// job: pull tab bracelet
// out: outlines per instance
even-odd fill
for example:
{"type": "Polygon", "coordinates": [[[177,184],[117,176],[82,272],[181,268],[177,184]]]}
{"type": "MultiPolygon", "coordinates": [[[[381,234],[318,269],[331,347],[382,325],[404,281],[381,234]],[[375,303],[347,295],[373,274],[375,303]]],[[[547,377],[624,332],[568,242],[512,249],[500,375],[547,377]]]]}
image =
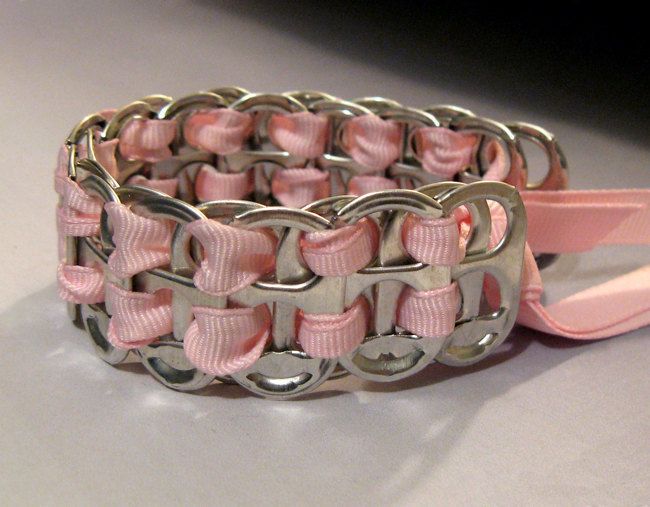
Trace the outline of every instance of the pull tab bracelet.
{"type": "Polygon", "coordinates": [[[86,329],[100,358],[117,365],[133,352],[156,380],[173,389],[190,392],[216,381],[236,383],[260,396],[286,399],[311,391],[327,379],[346,373],[382,383],[408,377],[435,361],[460,367],[482,360],[506,339],[515,323],[570,339],[587,340],[606,338],[650,324],[650,266],[545,306],[541,303],[543,288],[539,269],[561,253],[587,251],[604,244],[646,245],[650,243],[650,189],[567,191],[567,163],[552,133],[526,123],[501,124],[455,106],[406,107],[392,100],[374,97],[345,101],[320,92],[305,91],[258,95],[232,86],[175,99],[160,95],[146,97],[118,110],[105,110],[82,119],[61,148],[55,175],[59,245],[58,286],[73,321],[86,329]],[[548,171],[541,182],[529,183],[521,139],[535,143],[548,154],[548,171]]]}

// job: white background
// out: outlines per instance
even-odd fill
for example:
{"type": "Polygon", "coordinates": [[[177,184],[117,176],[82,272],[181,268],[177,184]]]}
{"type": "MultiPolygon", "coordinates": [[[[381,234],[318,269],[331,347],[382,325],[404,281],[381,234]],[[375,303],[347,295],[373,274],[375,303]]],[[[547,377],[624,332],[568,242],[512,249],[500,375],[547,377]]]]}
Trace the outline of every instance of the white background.
{"type": "MultiPolygon", "coordinates": [[[[55,289],[56,248],[52,175],[58,147],[74,124],[86,114],[107,107],[118,107],[149,93],[177,95],[232,83],[256,91],[319,89],[347,98],[381,94],[417,107],[433,103],[458,103],[494,119],[525,119],[543,125],[557,134],[571,163],[573,188],[650,186],[649,146],[585,122],[547,114],[539,104],[494,99],[490,94],[451,86],[449,79],[426,79],[374,63],[371,52],[365,62],[342,45],[320,44],[217,2],[5,2],[0,11],[0,139],[2,143],[0,267],[0,504],[5,505],[251,505],[256,504],[417,505],[478,504],[491,505],[592,504],[647,505],[650,501],[650,394],[647,328],[610,340],[582,344],[516,329],[497,355],[466,370],[436,366],[397,384],[379,385],[348,378],[328,383],[307,400],[276,403],[252,397],[236,386],[216,385],[197,395],[175,393],[158,384],[135,363],[114,369],[94,357],[88,338],[69,322],[55,289]]],[[[649,261],[648,250],[610,248],[580,256],[566,256],[545,275],[549,298],[555,299],[649,261]]],[[[513,94],[526,96],[527,90],[512,82],[513,94]]]]}

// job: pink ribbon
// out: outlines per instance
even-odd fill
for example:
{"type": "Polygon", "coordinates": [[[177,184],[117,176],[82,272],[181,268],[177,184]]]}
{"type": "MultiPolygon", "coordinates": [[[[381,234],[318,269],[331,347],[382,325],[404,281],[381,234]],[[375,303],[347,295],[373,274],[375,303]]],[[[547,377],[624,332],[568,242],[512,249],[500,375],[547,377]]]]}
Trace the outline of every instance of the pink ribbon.
{"type": "Polygon", "coordinates": [[[391,179],[380,176],[363,175],[365,176],[355,176],[350,179],[348,186],[348,191],[350,194],[358,196],[373,192],[384,190],[397,189],[398,187],[397,182],[391,179]]]}
{"type": "Polygon", "coordinates": [[[120,134],[119,139],[119,149],[122,156],[129,160],[139,160],[149,162],[157,162],[169,158],[172,154],[169,145],[174,139],[176,135],[176,120],[133,119],[126,124],[120,134]]]}
{"type": "Polygon", "coordinates": [[[401,147],[401,126],[393,120],[385,120],[376,115],[369,114],[355,117],[345,123],[343,137],[343,146],[346,152],[358,163],[368,168],[368,172],[375,172],[383,170],[399,158],[401,147]]]}
{"type": "Polygon", "coordinates": [[[75,182],[71,180],[67,176],[61,176],[57,175],[55,178],[55,189],[61,198],[61,202],[57,210],[57,226],[59,234],[63,236],[94,236],[98,234],[99,230],[99,222],[102,206],[99,200],[89,195],[75,182]]]}
{"type": "Polygon", "coordinates": [[[104,275],[101,270],[93,266],[68,265],[60,261],[57,270],[58,294],[63,300],[77,304],[92,304],[104,301],[104,275]]]}
{"type": "Polygon", "coordinates": [[[328,119],[309,112],[298,112],[289,114],[273,114],[268,123],[268,133],[272,142],[283,150],[297,156],[308,158],[314,158],[323,154],[327,139],[328,119]]]}
{"type": "Polygon", "coordinates": [[[445,266],[451,266],[457,264],[463,259],[465,251],[465,239],[460,236],[457,218],[453,216],[443,218],[429,219],[410,214],[406,219],[402,231],[402,239],[407,252],[416,260],[427,264],[445,266]]]}
{"type": "MultiPolygon", "coordinates": [[[[549,253],[581,252],[599,245],[616,244],[650,245],[650,190],[596,190],[592,191],[528,191],[521,193],[530,217],[529,234],[533,249],[549,253]]],[[[522,297],[517,323],[543,332],[575,339],[601,339],[630,331],[650,324],[650,266],[645,266],[635,271],[580,292],[545,307],[541,301],[543,290],[542,280],[531,249],[527,246],[522,277],[522,297]]],[[[505,232],[506,217],[501,214],[493,217],[493,241],[505,232]]]]}
{"type": "Polygon", "coordinates": [[[172,197],[176,195],[179,183],[178,178],[158,179],[151,179],[141,175],[135,175],[128,179],[126,183],[132,185],[137,185],[152,189],[166,194],[172,197]]]}
{"type": "Polygon", "coordinates": [[[367,333],[370,315],[370,307],[365,297],[359,296],[354,302],[349,309],[342,314],[314,314],[302,313],[298,319],[298,340],[305,352],[310,356],[316,358],[336,358],[351,352],[361,344],[367,333]]]}
{"type": "Polygon", "coordinates": [[[272,179],[272,192],[275,197],[281,204],[291,207],[302,207],[315,201],[330,196],[330,191],[329,174],[318,169],[314,168],[296,168],[294,169],[279,169],[274,172],[272,179]]]}
{"type": "Polygon", "coordinates": [[[94,149],[94,153],[97,161],[112,177],[117,179],[119,175],[119,170],[117,165],[116,152],[120,139],[112,139],[99,143],[95,143],[94,149]]]}
{"type": "Polygon", "coordinates": [[[428,338],[438,338],[447,336],[453,332],[455,326],[456,318],[460,305],[460,297],[458,288],[455,282],[447,286],[429,291],[417,291],[411,287],[406,287],[401,295],[396,320],[397,325],[417,335],[428,338]]]}
{"type": "Polygon", "coordinates": [[[242,199],[253,191],[253,173],[250,171],[239,173],[223,173],[218,171],[210,165],[204,164],[199,168],[195,181],[195,192],[198,199],[203,202],[225,199],[242,199]]]}
{"type": "Polygon", "coordinates": [[[270,334],[271,316],[267,306],[263,304],[253,308],[241,308],[219,309],[204,307],[193,307],[195,319],[189,327],[184,338],[184,348],[186,356],[199,370],[214,375],[225,376],[245,369],[253,365],[261,355],[270,334]]]}
{"type": "Polygon", "coordinates": [[[437,127],[422,127],[417,130],[415,136],[417,156],[425,170],[430,173],[446,179],[450,179],[467,168],[471,163],[473,151],[477,141],[477,136],[453,131],[447,128],[437,127]]]}
{"type": "Polygon", "coordinates": [[[253,131],[253,119],[251,115],[227,108],[219,108],[195,113],[187,118],[183,128],[185,140],[193,147],[221,155],[227,155],[240,151],[244,142],[253,131]]]}
{"type": "Polygon", "coordinates": [[[171,302],[172,294],[170,289],[162,289],[153,294],[125,290],[109,282],[106,286],[106,309],[111,316],[108,329],[107,338],[110,343],[117,348],[126,349],[138,348],[154,341],[160,336],[171,333],[173,328],[171,302]]]}
{"type": "Polygon", "coordinates": [[[108,266],[115,275],[121,278],[127,278],[146,270],[169,264],[171,253],[171,227],[169,223],[139,216],[135,214],[126,206],[120,203],[108,202],[105,207],[113,228],[113,240],[116,249],[109,255],[108,266]]]}
{"type": "Polygon", "coordinates": [[[305,234],[300,244],[303,257],[307,265],[318,276],[347,276],[367,266],[375,256],[378,248],[379,234],[377,227],[370,218],[364,218],[352,225],[347,225],[337,229],[312,232],[305,234]]]}
{"type": "Polygon", "coordinates": [[[199,289],[214,295],[229,295],[253,283],[263,275],[273,271],[275,264],[276,239],[272,232],[262,229],[253,229],[249,230],[225,225],[215,220],[206,219],[193,221],[187,225],[187,231],[200,242],[204,250],[204,257],[194,276],[194,283],[199,289]]]}

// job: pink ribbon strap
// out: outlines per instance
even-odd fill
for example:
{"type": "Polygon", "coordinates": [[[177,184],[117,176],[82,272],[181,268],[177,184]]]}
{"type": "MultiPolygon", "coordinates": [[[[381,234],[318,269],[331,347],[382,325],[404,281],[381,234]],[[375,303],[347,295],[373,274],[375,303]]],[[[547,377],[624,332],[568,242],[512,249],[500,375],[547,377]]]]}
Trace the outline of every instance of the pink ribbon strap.
{"type": "MultiPolygon", "coordinates": [[[[614,244],[650,244],[650,190],[603,190],[605,191],[522,192],[530,220],[529,237],[535,250],[552,253],[585,251],[599,245],[614,244]]],[[[650,324],[650,266],[645,266],[633,272],[585,290],[545,307],[541,301],[543,290],[542,280],[531,250],[527,246],[522,277],[522,293],[518,323],[537,330],[574,339],[597,339],[610,337],[650,324]]],[[[506,226],[506,216],[493,210],[493,243],[503,234],[506,226]]]]}
{"type": "Polygon", "coordinates": [[[198,199],[203,202],[224,199],[242,199],[253,191],[253,173],[250,171],[239,173],[223,173],[218,171],[213,167],[204,163],[198,170],[195,181],[195,192],[198,199]]]}
{"type": "Polygon", "coordinates": [[[90,196],[75,182],[71,180],[66,176],[57,175],[55,178],[55,189],[61,198],[61,202],[57,210],[57,225],[59,234],[63,236],[74,236],[81,237],[98,235],[99,231],[99,223],[102,206],[99,200],[90,196]]]}
{"type": "Polygon", "coordinates": [[[454,330],[456,318],[460,305],[460,295],[455,282],[447,286],[429,291],[417,291],[411,287],[406,287],[401,296],[396,321],[397,325],[417,335],[429,338],[438,338],[448,336],[454,330]]]}
{"type": "Polygon", "coordinates": [[[195,113],[188,117],[184,125],[183,133],[187,143],[194,147],[221,155],[227,155],[240,151],[244,142],[253,130],[253,119],[251,115],[227,108],[219,108],[195,113]]]}
{"type": "Polygon", "coordinates": [[[563,253],[588,251],[599,245],[624,244],[650,244],[650,190],[598,190],[576,191],[525,191],[521,193],[526,209],[528,221],[528,242],[534,252],[563,253]]]}
{"type": "Polygon", "coordinates": [[[383,190],[396,189],[398,188],[397,182],[391,179],[380,176],[365,175],[363,176],[355,176],[351,178],[348,184],[348,191],[350,194],[360,196],[369,193],[383,190]]]}
{"type": "Polygon", "coordinates": [[[172,120],[135,119],[128,122],[120,133],[119,140],[119,149],[122,156],[129,160],[139,160],[149,162],[157,162],[169,158],[172,154],[169,145],[174,139],[176,135],[176,122],[172,120]]]}
{"type": "Polygon", "coordinates": [[[453,131],[447,128],[437,127],[423,127],[418,129],[415,135],[417,157],[421,162],[424,169],[428,172],[446,179],[450,179],[467,168],[471,163],[473,153],[477,140],[477,136],[453,131]]]}
{"type": "Polygon", "coordinates": [[[275,265],[276,238],[271,232],[261,229],[248,230],[225,225],[215,220],[205,219],[192,222],[187,225],[187,231],[200,242],[204,250],[204,257],[194,276],[194,283],[199,289],[211,294],[223,296],[231,294],[253,283],[263,275],[272,271],[275,265]]]}
{"type": "Polygon", "coordinates": [[[107,338],[112,345],[121,349],[128,349],[137,348],[155,341],[158,337],[173,332],[171,300],[172,296],[171,290],[167,289],[160,290],[153,294],[125,290],[109,282],[106,286],[106,309],[111,316],[108,328],[107,338]]]}
{"type": "Polygon", "coordinates": [[[104,277],[103,273],[100,269],[90,266],[68,265],[61,261],[58,266],[57,271],[58,291],[59,297],[66,301],[78,304],[92,304],[104,301],[104,277]]]}
{"type": "Polygon", "coordinates": [[[305,352],[315,358],[335,358],[351,352],[359,346],[365,337],[368,327],[370,312],[370,308],[366,299],[360,296],[344,314],[311,314],[305,313],[298,317],[298,340],[305,352]]]}
{"type": "Polygon", "coordinates": [[[432,219],[427,219],[411,214],[406,219],[402,231],[402,239],[407,252],[416,260],[428,264],[444,266],[451,266],[459,263],[464,256],[465,240],[460,236],[458,223],[455,216],[432,219]]]}
{"type": "Polygon", "coordinates": [[[296,168],[294,169],[286,169],[276,170],[273,175],[271,188],[274,196],[282,205],[293,207],[302,207],[315,201],[330,196],[330,191],[329,174],[318,169],[312,168],[296,168]]]}
{"type": "Polygon", "coordinates": [[[162,192],[173,197],[176,195],[179,183],[177,178],[159,179],[151,179],[141,175],[136,175],[128,179],[127,184],[141,186],[162,192]]]}
{"type": "Polygon", "coordinates": [[[184,338],[184,348],[186,356],[199,370],[214,375],[225,376],[250,367],[260,357],[270,334],[271,316],[267,306],[263,304],[253,308],[243,308],[217,309],[205,307],[193,307],[195,319],[189,327],[184,338]]]}
{"type": "Polygon", "coordinates": [[[359,222],[336,229],[306,233],[301,241],[301,249],[303,257],[307,265],[317,276],[347,276],[368,265],[376,254],[379,240],[379,233],[375,224],[368,218],[363,218],[359,222]]]}
{"type": "Polygon", "coordinates": [[[381,171],[398,159],[401,149],[401,127],[397,122],[390,120],[385,120],[376,115],[369,114],[361,116],[354,117],[345,124],[343,138],[343,147],[356,162],[368,168],[370,172],[381,171]]]}
{"type": "Polygon", "coordinates": [[[328,122],[327,118],[308,112],[298,112],[289,114],[276,114],[271,117],[268,123],[268,133],[272,142],[282,149],[294,155],[309,158],[314,158],[323,154],[327,137],[328,122]]]}
{"type": "Polygon", "coordinates": [[[128,278],[142,271],[169,264],[171,253],[171,227],[169,223],[142,217],[135,214],[126,206],[120,203],[107,202],[105,208],[113,227],[113,240],[115,244],[115,250],[109,255],[108,266],[115,275],[121,278],[128,278]]]}

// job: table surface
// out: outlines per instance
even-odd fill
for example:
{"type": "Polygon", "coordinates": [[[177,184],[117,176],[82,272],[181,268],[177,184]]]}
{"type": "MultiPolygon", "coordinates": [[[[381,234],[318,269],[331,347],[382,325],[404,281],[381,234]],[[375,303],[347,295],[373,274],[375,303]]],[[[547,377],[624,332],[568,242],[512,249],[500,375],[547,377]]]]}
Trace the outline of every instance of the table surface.
{"type": "MultiPolygon", "coordinates": [[[[60,2],[6,2],[0,15],[0,87],[1,137],[4,143],[0,262],[4,267],[0,289],[0,503],[4,505],[257,504],[417,505],[444,504],[611,504],[644,505],[650,503],[650,384],[647,354],[650,337],[649,328],[601,342],[577,343],[517,328],[494,356],[476,366],[462,369],[435,366],[396,384],[372,384],[350,377],[330,382],[307,399],[289,402],[259,400],[235,386],[215,385],[196,395],[182,394],[163,388],[134,363],[113,369],[94,356],[87,336],[69,322],[55,289],[56,248],[52,172],[58,146],[77,120],[89,112],[126,103],[149,93],[176,95],[233,83],[259,92],[318,88],[343,97],[381,94],[417,107],[432,103],[457,103],[495,119],[519,118],[544,125],[559,136],[570,162],[573,188],[650,187],[650,144],[641,137],[606,131],[600,123],[543,106],[548,97],[537,91],[527,104],[525,88],[512,82],[513,101],[461,85],[462,77],[403,71],[405,64],[394,68],[370,51],[361,59],[363,51],[289,30],[221,2],[60,2]]],[[[545,276],[550,301],[650,261],[647,249],[609,248],[579,256],[566,255],[545,276]]],[[[436,53],[430,65],[449,69],[436,53]]],[[[390,52],[378,40],[376,52],[390,52]]]]}

